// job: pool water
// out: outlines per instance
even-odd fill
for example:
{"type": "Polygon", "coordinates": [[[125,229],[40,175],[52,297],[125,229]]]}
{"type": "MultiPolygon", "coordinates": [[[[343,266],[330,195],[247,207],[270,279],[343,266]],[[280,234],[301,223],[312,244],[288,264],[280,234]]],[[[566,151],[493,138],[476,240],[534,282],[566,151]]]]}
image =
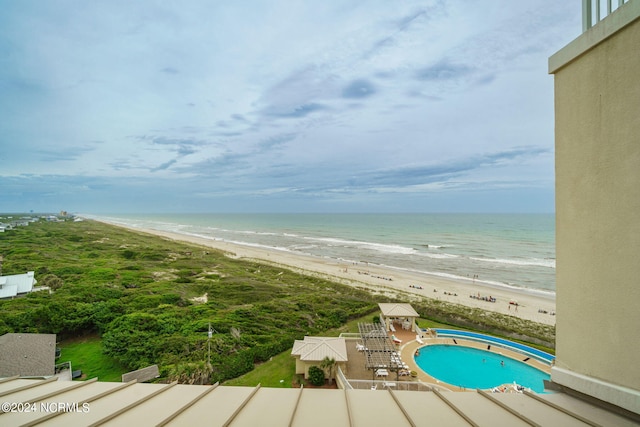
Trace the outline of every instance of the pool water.
{"type": "Polygon", "coordinates": [[[425,372],[438,380],[453,385],[473,389],[489,389],[507,383],[512,385],[514,381],[519,385],[529,388],[536,392],[544,392],[543,380],[550,379],[550,375],[519,361],[494,353],[478,349],[455,345],[431,345],[419,348],[419,356],[414,356],[416,364],[425,372]]]}

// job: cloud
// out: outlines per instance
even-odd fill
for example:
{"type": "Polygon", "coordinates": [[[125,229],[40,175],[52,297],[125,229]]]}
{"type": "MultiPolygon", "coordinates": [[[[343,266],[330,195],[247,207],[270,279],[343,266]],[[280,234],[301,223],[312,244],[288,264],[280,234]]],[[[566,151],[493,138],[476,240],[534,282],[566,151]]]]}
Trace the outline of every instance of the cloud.
{"type": "Polygon", "coordinates": [[[463,64],[454,64],[446,60],[444,60],[438,63],[421,69],[416,72],[416,77],[421,80],[450,80],[468,76],[474,71],[473,68],[463,64]]]}
{"type": "Polygon", "coordinates": [[[255,2],[250,9],[238,4],[194,0],[185,5],[141,3],[125,7],[117,1],[64,8],[46,3],[35,9],[29,2],[10,2],[0,15],[0,179],[0,205],[11,210],[25,202],[88,211],[107,206],[111,209],[174,209],[165,196],[168,191],[180,198],[184,207],[204,210],[232,206],[258,211],[273,206],[294,209],[339,209],[358,200],[363,210],[384,206],[385,199],[401,207],[400,195],[473,190],[473,182],[487,183],[488,187],[553,188],[553,84],[546,72],[547,58],[580,32],[580,14],[574,5],[545,0],[536,4],[503,0],[484,4],[438,1],[293,3],[286,1],[255,2]]]}
{"type": "Polygon", "coordinates": [[[156,172],[161,170],[165,170],[177,162],[176,158],[162,164],[155,168],[150,169],[152,173],[153,172],[156,172]]]}
{"type": "Polygon", "coordinates": [[[281,107],[271,106],[263,110],[263,113],[267,116],[274,118],[302,118],[308,116],[309,114],[321,111],[327,109],[327,106],[317,103],[308,103],[310,104],[305,104],[293,106],[288,108],[281,107]]]}
{"type": "Polygon", "coordinates": [[[365,79],[358,79],[351,82],[343,89],[342,94],[343,98],[354,99],[358,99],[367,98],[375,94],[377,90],[373,84],[369,81],[365,79]]]}

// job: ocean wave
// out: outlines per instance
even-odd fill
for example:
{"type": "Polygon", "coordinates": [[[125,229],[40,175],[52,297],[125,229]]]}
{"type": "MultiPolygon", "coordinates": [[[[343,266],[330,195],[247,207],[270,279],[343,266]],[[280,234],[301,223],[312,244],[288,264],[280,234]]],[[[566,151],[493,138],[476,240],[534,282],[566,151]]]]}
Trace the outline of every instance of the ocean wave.
{"type": "Polygon", "coordinates": [[[417,255],[429,258],[436,259],[451,259],[458,258],[461,256],[447,253],[435,253],[427,252],[425,253],[418,253],[417,255]]]}
{"type": "Polygon", "coordinates": [[[513,291],[537,295],[542,297],[551,299],[555,298],[556,293],[552,290],[536,288],[490,280],[483,280],[476,278],[474,279],[470,277],[445,272],[431,271],[427,271],[418,269],[408,268],[382,264],[375,264],[381,267],[399,271],[403,271],[439,277],[449,280],[471,282],[481,285],[491,287],[498,289],[504,288],[513,291]]]}
{"type": "Polygon", "coordinates": [[[357,241],[334,238],[306,237],[304,239],[322,242],[330,246],[353,247],[364,249],[368,249],[386,253],[401,254],[411,255],[418,252],[413,248],[399,245],[377,243],[361,241],[357,241]]]}
{"type": "Polygon", "coordinates": [[[241,246],[245,246],[249,247],[280,251],[285,252],[293,252],[292,250],[286,247],[279,246],[275,246],[262,244],[249,242],[237,241],[222,239],[224,241],[228,243],[235,244],[241,246]]]}
{"type": "Polygon", "coordinates": [[[424,248],[431,249],[442,249],[446,247],[443,245],[425,244],[420,244],[419,246],[424,248]]]}
{"type": "Polygon", "coordinates": [[[510,259],[488,258],[471,257],[469,258],[476,261],[503,264],[515,265],[526,266],[535,266],[551,268],[556,268],[556,259],[538,259],[534,258],[528,259],[510,259]]]}

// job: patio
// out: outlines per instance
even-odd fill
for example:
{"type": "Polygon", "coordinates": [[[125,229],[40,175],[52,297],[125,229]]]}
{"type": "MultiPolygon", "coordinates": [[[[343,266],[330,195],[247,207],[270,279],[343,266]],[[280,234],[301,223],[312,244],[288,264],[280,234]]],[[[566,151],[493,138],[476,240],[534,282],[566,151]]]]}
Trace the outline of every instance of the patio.
{"type": "MultiPolygon", "coordinates": [[[[391,356],[392,352],[398,352],[401,356],[402,361],[408,365],[410,370],[414,370],[406,356],[402,356],[402,347],[416,338],[415,333],[408,330],[403,330],[401,326],[394,332],[385,333],[384,340],[390,344],[390,348],[379,348],[384,356],[380,355],[367,357],[367,352],[357,349],[364,344],[364,339],[348,339],[346,343],[347,347],[348,361],[345,375],[347,379],[357,381],[367,381],[369,385],[377,383],[381,385],[384,383],[410,383],[415,382],[416,378],[413,378],[409,375],[397,375],[397,367],[390,368],[391,356]],[[377,364],[379,366],[386,365],[387,375],[383,377],[377,376],[374,370],[377,364]],[[391,337],[394,336],[402,343],[394,343],[391,337]]],[[[368,346],[371,346],[371,341],[368,341],[368,346]]]]}

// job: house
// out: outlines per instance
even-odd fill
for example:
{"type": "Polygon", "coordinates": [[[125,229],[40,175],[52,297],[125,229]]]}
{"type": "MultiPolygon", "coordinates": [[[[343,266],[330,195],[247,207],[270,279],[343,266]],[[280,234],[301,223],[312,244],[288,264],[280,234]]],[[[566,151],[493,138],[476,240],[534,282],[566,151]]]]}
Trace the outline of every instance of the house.
{"type": "Polygon", "coordinates": [[[295,340],[291,354],[296,360],[296,374],[303,374],[307,379],[310,366],[319,366],[322,361],[327,357],[335,360],[336,366],[345,371],[346,367],[346,363],[348,360],[345,339],[336,337],[311,337],[307,336],[302,340],[295,340]]]}
{"type": "Polygon", "coordinates": [[[55,372],[56,338],[56,334],[7,333],[7,334],[0,336],[0,377],[10,377],[14,376],[27,377],[46,377],[53,376],[55,372]]]}
{"type": "Polygon", "coordinates": [[[20,294],[30,293],[37,282],[37,281],[34,277],[34,271],[29,271],[29,272],[22,274],[4,276],[0,276],[0,299],[14,297],[20,294]]]}

